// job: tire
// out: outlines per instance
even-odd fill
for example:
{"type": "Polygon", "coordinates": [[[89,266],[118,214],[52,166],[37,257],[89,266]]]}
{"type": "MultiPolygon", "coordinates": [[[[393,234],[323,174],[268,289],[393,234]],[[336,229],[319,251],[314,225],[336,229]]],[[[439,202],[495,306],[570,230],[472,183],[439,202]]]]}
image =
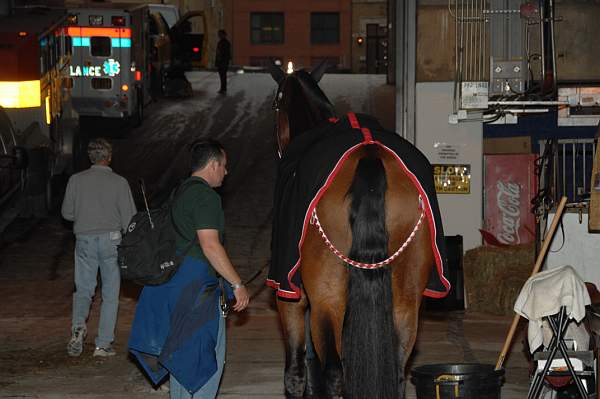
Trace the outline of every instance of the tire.
{"type": "Polygon", "coordinates": [[[136,99],[137,99],[135,112],[132,118],[133,124],[134,127],[138,127],[142,125],[143,121],[143,109],[144,107],[142,90],[138,88],[137,90],[136,88],[136,99]]]}
{"type": "Polygon", "coordinates": [[[47,149],[43,148],[30,148],[28,152],[29,161],[29,165],[27,169],[27,180],[25,188],[25,194],[27,198],[26,203],[26,209],[24,209],[24,216],[43,217],[47,215],[48,209],[48,193],[49,195],[48,187],[50,179],[48,171],[49,162],[47,149]]]}
{"type": "Polygon", "coordinates": [[[87,147],[89,140],[87,136],[82,129],[78,129],[73,138],[72,169],[72,174],[77,173],[85,169],[89,166],[89,162],[87,156],[87,147]]]}
{"type": "Polygon", "coordinates": [[[54,176],[50,176],[47,178],[46,185],[45,201],[46,209],[49,213],[53,210],[54,206],[54,176]]]}

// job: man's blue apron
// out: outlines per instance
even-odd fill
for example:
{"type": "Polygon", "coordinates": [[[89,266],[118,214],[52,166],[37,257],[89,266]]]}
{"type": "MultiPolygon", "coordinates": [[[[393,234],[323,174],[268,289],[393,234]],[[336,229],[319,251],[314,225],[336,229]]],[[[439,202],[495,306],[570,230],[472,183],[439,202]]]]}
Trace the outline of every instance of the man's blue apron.
{"type": "MultiPolygon", "coordinates": [[[[217,370],[217,364],[215,350],[218,334],[220,312],[219,297],[221,292],[218,281],[207,262],[186,256],[178,271],[169,282],[158,286],[145,286],[139,298],[129,340],[129,350],[139,362],[155,386],[159,385],[170,372],[191,394],[200,389],[217,370]]],[[[225,284],[228,297],[232,297],[229,285],[225,284]]]]}

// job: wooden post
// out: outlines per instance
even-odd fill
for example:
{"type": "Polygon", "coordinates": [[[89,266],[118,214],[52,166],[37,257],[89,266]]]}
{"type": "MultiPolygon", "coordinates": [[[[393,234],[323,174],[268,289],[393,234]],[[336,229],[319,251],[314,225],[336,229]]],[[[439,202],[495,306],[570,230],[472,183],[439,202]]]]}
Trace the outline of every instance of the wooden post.
{"type": "MultiPolygon", "coordinates": [[[[562,197],[557,209],[556,213],[552,221],[550,228],[547,233],[533,269],[530,277],[538,273],[541,267],[548,250],[557,227],[562,215],[567,199],[566,197],[562,197]]],[[[495,369],[499,370],[502,368],[504,361],[509,349],[520,318],[520,314],[515,314],[502,350],[497,361],[495,369]]]]}

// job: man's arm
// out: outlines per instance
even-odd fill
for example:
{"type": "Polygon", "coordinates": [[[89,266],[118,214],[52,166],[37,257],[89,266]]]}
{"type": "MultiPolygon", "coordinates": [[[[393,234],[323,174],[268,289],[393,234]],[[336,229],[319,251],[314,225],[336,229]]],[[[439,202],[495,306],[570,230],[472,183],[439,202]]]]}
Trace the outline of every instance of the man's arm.
{"type": "Polygon", "coordinates": [[[239,286],[233,290],[236,298],[236,303],[233,310],[240,311],[247,307],[249,300],[249,296],[245,286],[241,285],[242,281],[239,275],[236,271],[219,239],[218,231],[214,229],[197,230],[198,239],[203,252],[215,270],[233,286],[239,286]]]}
{"type": "Polygon", "coordinates": [[[74,187],[73,176],[68,181],[65,194],[62,205],[61,211],[63,218],[70,221],[74,220],[75,207],[74,192],[75,188],[74,187]]]}

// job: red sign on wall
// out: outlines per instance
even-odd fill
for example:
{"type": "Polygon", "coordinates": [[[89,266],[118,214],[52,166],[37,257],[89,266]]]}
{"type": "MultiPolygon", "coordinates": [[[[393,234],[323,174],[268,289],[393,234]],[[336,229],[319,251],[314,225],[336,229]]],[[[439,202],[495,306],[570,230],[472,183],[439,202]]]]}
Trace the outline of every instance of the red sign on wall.
{"type": "MultiPolygon", "coordinates": [[[[535,154],[506,154],[504,155],[485,155],[484,206],[484,230],[491,234],[500,244],[511,245],[529,243],[535,241],[535,218],[531,211],[531,200],[537,192],[537,180],[535,176],[535,154]]],[[[490,240],[486,240],[488,244],[490,240]]]]}

